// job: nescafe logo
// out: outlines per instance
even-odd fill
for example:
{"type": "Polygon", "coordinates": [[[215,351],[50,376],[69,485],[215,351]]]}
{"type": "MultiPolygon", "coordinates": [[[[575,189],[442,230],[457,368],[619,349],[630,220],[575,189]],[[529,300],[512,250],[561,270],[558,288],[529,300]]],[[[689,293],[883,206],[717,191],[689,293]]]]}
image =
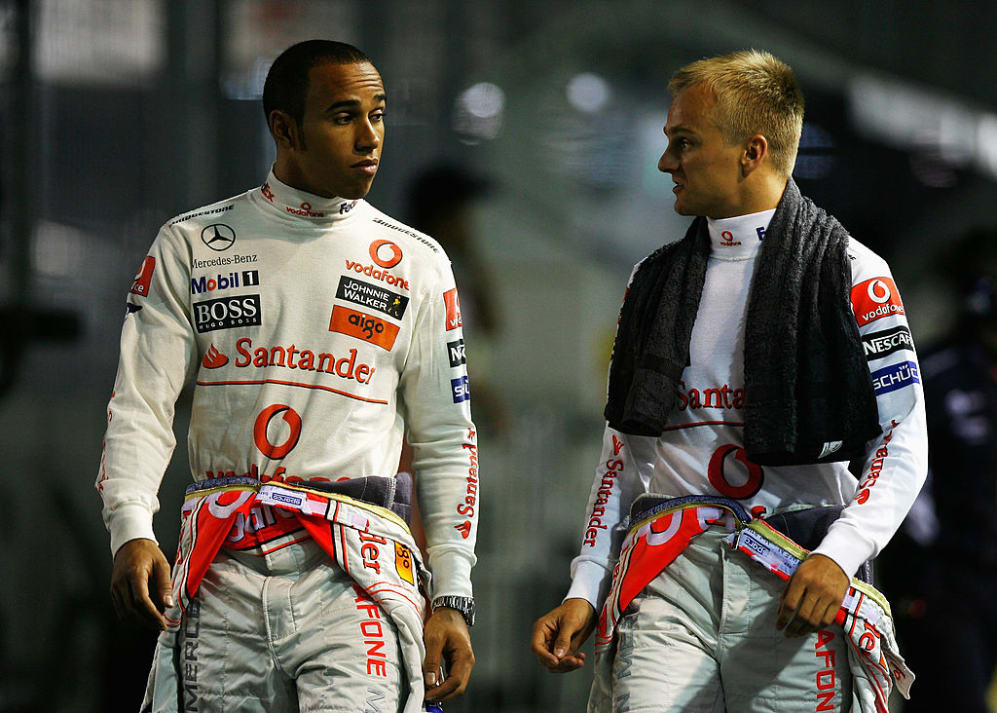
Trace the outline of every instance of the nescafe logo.
{"type": "Polygon", "coordinates": [[[399,246],[388,240],[383,239],[372,242],[369,249],[369,253],[372,260],[381,267],[386,268],[391,268],[397,265],[402,259],[402,252],[399,246]]]}
{"type": "Polygon", "coordinates": [[[254,429],[254,438],[257,448],[267,457],[273,459],[282,459],[296,446],[301,433],[302,423],[300,415],[289,406],[282,404],[274,404],[263,410],[256,419],[254,429]],[[290,429],[290,433],[282,443],[278,444],[272,443],[269,436],[270,424],[277,416],[281,416],[285,424],[290,429]]]}

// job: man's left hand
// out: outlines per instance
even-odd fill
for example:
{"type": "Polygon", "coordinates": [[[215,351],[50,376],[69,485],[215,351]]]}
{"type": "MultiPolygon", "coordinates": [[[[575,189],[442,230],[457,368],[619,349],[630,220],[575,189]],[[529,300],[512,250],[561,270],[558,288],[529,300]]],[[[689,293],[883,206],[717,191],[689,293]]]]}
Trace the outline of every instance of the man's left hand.
{"type": "Polygon", "coordinates": [[[447,701],[460,695],[465,691],[475,661],[468,629],[462,614],[456,610],[445,607],[441,607],[435,611],[426,623],[424,629],[424,637],[426,648],[426,655],[423,668],[426,688],[425,696],[428,701],[447,701]],[[446,663],[446,679],[441,681],[441,657],[446,663]]]}
{"type": "Polygon", "coordinates": [[[776,626],[780,630],[785,628],[785,636],[792,637],[808,635],[826,627],[832,623],[843,601],[849,585],[849,578],[835,561],[823,555],[813,553],[803,561],[788,582],[782,594],[776,626]]]}

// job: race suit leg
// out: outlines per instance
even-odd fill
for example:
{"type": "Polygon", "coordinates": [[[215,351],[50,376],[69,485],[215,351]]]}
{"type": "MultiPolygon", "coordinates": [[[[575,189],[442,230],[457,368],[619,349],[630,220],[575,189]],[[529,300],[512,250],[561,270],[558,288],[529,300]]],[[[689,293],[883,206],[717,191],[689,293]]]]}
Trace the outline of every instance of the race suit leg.
{"type": "Polygon", "coordinates": [[[644,591],[618,625],[618,651],[613,666],[613,710],[619,713],[724,713],[847,711],[851,705],[851,682],[843,633],[837,626],[804,638],[787,638],[774,627],[783,583],[740,553],[730,550],[723,540],[728,533],[723,527],[714,527],[699,535],[644,591]]]}
{"type": "Polygon", "coordinates": [[[399,710],[404,699],[400,649],[394,625],[313,540],[308,539],[273,550],[277,542],[247,551],[222,549],[209,569],[178,638],[179,670],[184,676],[184,710],[214,711],[376,711],[385,713],[399,710]]]}

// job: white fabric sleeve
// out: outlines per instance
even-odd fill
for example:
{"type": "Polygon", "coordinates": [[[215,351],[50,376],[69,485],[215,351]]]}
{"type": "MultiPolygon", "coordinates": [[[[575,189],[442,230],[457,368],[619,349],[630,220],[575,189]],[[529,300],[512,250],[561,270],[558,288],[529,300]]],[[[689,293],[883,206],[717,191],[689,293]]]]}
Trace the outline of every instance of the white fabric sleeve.
{"type": "Polygon", "coordinates": [[[860,333],[863,338],[875,389],[882,436],[870,442],[861,477],[853,497],[814,552],[832,558],[850,578],[865,561],[878,555],[901,524],[923,485],[927,472],[927,437],[924,398],[917,360],[901,300],[887,265],[875,256],[852,269],[858,274],[853,281],[852,302],[860,333]],[[877,346],[906,344],[900,349],[884,348],[883,357],[876,357],[877,346]],[[892,312],[886,316],[876,316],[876,312],[892,312]]]}
{"type": "Polygon", "coordinates": [[[471,417],[467,368],[463,361],[463,342],[458,299],[452,273],[448,263],[436,282],[443,287],[428,298],[415,322],[412,346],[400,379],[399,390],[406,412],[407,438],[414,451],[413,468],[421,513],[427,537],[428,562],[432,577],[432,597],[450,595],[472,597],[470,573],[476,560],[474,550],[480,506],[478,480],[478,456],[476,432],[471,417]]]}
{"type": "Polygon", "coordinates": [[[623,539],[631,505],[636,496],[644,492],[645,486],[640,476],[641,458],[631,450],[632,442],[640,439],[626,435],[606,425],[604,432],[602,450],[587,504],[584,530],[580,553],[571,563],[571,585],[565,598],[581,598],[587,600],[599,612],[608,592],[612,571],[623,539]]]}
{"type": "Polygon", "coordinates": [[[151,520],[159,507],[157,492],[175,445],[172,427],[176,399],[197,363],[194,331],[188,314],[189,260],[181,256],[183,249],[172,230],[165,226],[159,234],[133,283],[129,296],[129,309],[122,328],[118,369],[107,413],[108,422],[96,486],[103,502],[103,517],[110,534],[112,556],[124,543],[137,538],[156,540],[151,520]]]}

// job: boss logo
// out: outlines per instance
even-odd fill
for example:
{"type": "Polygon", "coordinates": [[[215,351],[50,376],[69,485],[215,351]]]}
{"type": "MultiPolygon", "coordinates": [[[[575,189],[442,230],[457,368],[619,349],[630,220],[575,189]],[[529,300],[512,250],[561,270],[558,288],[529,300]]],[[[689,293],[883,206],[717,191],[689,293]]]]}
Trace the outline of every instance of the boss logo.
{"type": "Polygon", "coordinates": [[[236,327],[257,326],[261,324],[261,309],[260,294],[221,298],[192,304],[197,332],[203,333],[221,329],[227,329],[236,327]]]}

